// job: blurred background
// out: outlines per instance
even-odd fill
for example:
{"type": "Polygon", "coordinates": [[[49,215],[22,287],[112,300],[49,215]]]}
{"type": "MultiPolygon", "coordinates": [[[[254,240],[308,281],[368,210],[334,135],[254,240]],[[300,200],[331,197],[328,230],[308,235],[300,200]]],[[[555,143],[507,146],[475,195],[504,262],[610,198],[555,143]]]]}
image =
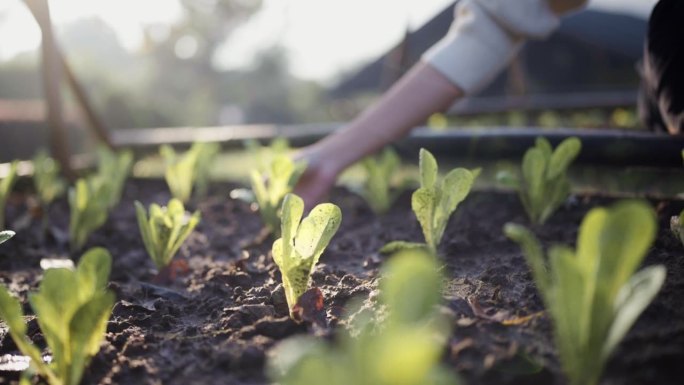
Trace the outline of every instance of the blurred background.
{"type": "MultiPolygon", "coordinates": [[[[103,124],[110,130],[162,127],[194,127],[257,124],[291,124],[341,122],[349,120],[381,94],[431,46],[444,35],[452,20],[453,0],[92,0],[53,0],[49,2],[56,42],[103,124]]],[[[609,127],[641,129],[634,107],[639,79],[636,65],[641,55],[648,16],[656,0],[593,0],[587,9],[565,18],[560,29],[549,40],[529,42],[520,56],[490,87],[453,107],[450,114],[434,116],[428,123],[435,128],[502,125],[554,127],[609,127]]],[[[41,31],[23,0],[1,0],[0,9],[0,138],[0,162],[22,155],[22,146],[34,146],[46,136],[40,49],[41,31]]],[[[78,144],[85,123],[71,93],[64,92],[64,118],[78,144]]]]}

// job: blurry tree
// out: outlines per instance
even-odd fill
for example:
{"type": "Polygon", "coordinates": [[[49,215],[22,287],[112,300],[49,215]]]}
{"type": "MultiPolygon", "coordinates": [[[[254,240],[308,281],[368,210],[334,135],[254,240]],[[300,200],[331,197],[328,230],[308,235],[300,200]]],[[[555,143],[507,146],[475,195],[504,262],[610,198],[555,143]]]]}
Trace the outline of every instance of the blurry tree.
{"type": "Polygon", "coordinates": [[[38,66],[38,57],[34,54],[22,54],[9,61],[4,62],[0,64],[0,99],[37,99],[42,97],[42,87],[40,75],[40,70],[38,66]]]}
{"type": "Polygon", "coordinates": [[[212,64],[214,55],[219,47],[226,39],[229,33],[242,24],[261,6],[261,0],[180,0],[184,10],[182,18],[171,26],[163,38],[148,29],[146,41],[146,51],[152,62],[148,67],[149,74],[147,88],[154,91],[154,104],[164,115],[168,114],[176,125],[209,125],[217,122],[220,111],[220,92],[221,74],[212,64]]]}
{"type": "Polygon", "coordinates": [[[215,57],[230,33],[244,23],[261,5],[261,1],[245,0],[182,0],[185,12],[183,18],[164,33],[150,29],[147,34],[147,50],[153,63],[148,68],[150,72],[146,88],[153,91],[154,106],[175,125],[213,125],[225,123],[287,123],[329,120],[321,103],[322,89],[317,83],[295,79],[289,71],[285,53],[280,47],[264,47],[252,68],[233,71],[222,71],[214,66],[215,57]],[[239,120],[233,115],[233,121],[225,122],[226,109],[239,109],[239,120]]]}
{"type": "Polygon", "coordinates": [[[146,77],[154,71],[145,70],[150,59],[142,55],[131,54],[121,44],[113,29],[102,19],[94,17],[74,21],[60,29],[59,39],[73,68],[82,79],[108,127],[122,128],[163,126],[172,125],[171,120],[158,111],[150,98],[154,95],[154,91],[148,89],[146,77]]]}
{"type": "MultiPolygon", "coordinates": [[[[264,48],[250,68],[226,71],[215,66],[217,56],[232,32],[244,24],[261,6],[261,0],[179,0],[183,8],[182,16],[170,25],[151,25],[146,28],[143,48],[136,52],[129,52],[121,44],[112,28],[101,19],[93,17],[74,21],[58,29],[57,36],[65,55],[107,126],[114,128],[211,125],[249,123],[298,123],[330,120],[325,101],[323,89],[318,83],[295,78],[290,74],[285,51],[277,46],[264,48]]],[[[41,83],[36,80],[39,69],[36,54],[25,54],[8,62],[0,63],[0,98],[40,98],[42,94],[41,83]]],[[[65,103],[71,103],[67,93],[65,103]]]]}
{"type": "Polygon", "coordinates": [[[136,59],[123,47],[111,26],[98,17],[87,17],[89,18],[78,19],[57,30],[58,38],[71,65],[75,67],[87,68],[87,76],[110,74],[119,80],[130,79],[130,75],[138,69],[136,59]]]}
{"type": "Polygon", "coordinates": [[[226,91],[221,94],[220,102],[226,105],[235,104],[243,108],[243,122],[248,123],[293,123],[318,122],[330,119],[326,113],[323,87],[315,82],[297,79],[290,74],[284,51],[276,46],[264,51],[256,59],[256,65],[250,70],[225,72],[221,88],[226,91]]]}

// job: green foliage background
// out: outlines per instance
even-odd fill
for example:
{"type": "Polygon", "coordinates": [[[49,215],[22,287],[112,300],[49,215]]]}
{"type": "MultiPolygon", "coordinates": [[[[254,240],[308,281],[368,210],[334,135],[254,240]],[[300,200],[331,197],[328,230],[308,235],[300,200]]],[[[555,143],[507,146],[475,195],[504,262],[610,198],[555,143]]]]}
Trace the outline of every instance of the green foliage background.
{"type": "MultiPolygon", "coordinates": [[[[57,29],[57,38],[68,61],[93,100],[95,107],[108,126],[115,128],[164,127],[173,126],[201,126],[244,123],[287,123],[328,120],[320,84],[295,78],[290,73],[284,51],[278,47],[265,47],[252,68],[241,70],[224,70],[215,65],[217,55],[233,32],[261,8],[261,1],[220,0],[213,2],[201,2],[182,0],[182,17],[171,25],[151,25],[146,28],[143,46],[135,52],[128,52],[119,41],[113,29],[100,18],[79,19],[57,29]],[[186,59],[178,57],[175,52],[177,43],[184,38],[194,39],[198,47],[195,55],[186,59]]],[[[24,53],[0,64],[0,99],[34,100],[42,98],[42,86],[39,67],[40,57],[38,51],[24,53]]]]}

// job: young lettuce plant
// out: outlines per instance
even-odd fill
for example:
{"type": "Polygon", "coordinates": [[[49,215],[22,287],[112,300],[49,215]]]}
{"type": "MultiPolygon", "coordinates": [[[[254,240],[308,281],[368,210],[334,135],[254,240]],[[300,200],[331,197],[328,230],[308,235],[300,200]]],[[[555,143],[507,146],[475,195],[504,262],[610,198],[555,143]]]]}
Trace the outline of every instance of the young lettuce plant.
{"type": "Polygon", "coordinates": [[[251,183],[253,192],[259,208],[259,212],[264,223],[270,232],[277,233],[280,224],[279,211],[284,198],[286,194],[290,193],[304,171],[306,167],[305,163],[295,162],[288,156],[282,155],[274,158],[269,167],[261,172],[257,170],[252,170],[251,175],[251,183]]]}
{"type": "Polygon", "coordinates": [[[80,250],[85,244],[90,234],[104,224],[108,216],[108,212],[120,202],[124,185],[132,167],[133,159],[132,151],[124,151],[116,154],[103,146],[98,148],[98,171],[90,176],[77,180],[75,186],[69,190],[68,198],[71,212],[69,229],[70,235],[70,244],[72,251],[80,250]]]}
{"type": "Polygon", "coordinates": [[[103,248],[94,248],[85,253],[75,270],[63,268],[48,269],[45,273],[38,292],[29,295],[29,302],[37,317],[38,323],[52,354],[52,360],[49,364],[44,362],[39,348],[35,346],[27,335],[27,327],[20,302],[10,294],[4,286],[0,285],[0,316],[9,327],[9,333],[20,351],[30,358],[30,371],[35,372],[44,378],[51,385],[78,385],[90,360],[98,351],[105,336],[107,323],[110,317],[115,298],[114,294],[106,289],[111,266],[111,255],[103,248]]]}
{"type": "Polygon", "coordinates": [[[243,144],[248,153],[252,156],[256,164],[256,168],[261,172],[269,167],[269,165],[274,158],[279,156],[286,155],[291,148],[288,139],[281,137],[277,137],[272,140],[268,146],[262,146],[256,139],[249,139],[244,141],[243,144]]]}
{"type": "Polygon", "coordinates": [[[282,237],[276,240],[272,247],[273,257],[281,273],[288,306],[291,312],[300,297],[307,289],[313,270],[321,255],[338,229],[342,218],[341,210],[336,205],[328,203],[318,204],[303,221],[304,201],[295,194],[287,194],[283,200],[281,229],[282,237]]]}
{"type": "Polygon", "coordinates": [[[220,150],[220,145],[217,143],[199,142],[195,142],[190,149],[190,151],[195,153],[196,158],[195,175],[194,185],[196,197],[202,198],[206,197],[209,185],[210,173],[212,164],[216,158],[220,150]]]}
{"type": "Polygon", "coordinates": [[[335,346],[309,336],[291,338],[278,345],[271,354],[267,367],[272,380],[283,385],[319,385],[322,378],[329,385],[424,385],[455,385],[459,383],[459,379],[439,362],[449,335],[449,322],[437,306],[441,300],[441,277],[437,269],[436,261],[417,251],[405,251],[393,257],[386,266],[380,285],[380,308],[386,308],[385,316],[378,328],[368,314],[358,313],[352,323],[353,329],[358,330],[355,336],[345,333],[338,338],[339,345],[335,346]]]}
{"type": "Polygon", "coordinates": [[[14,236],[15,234],[14,232],[9,230],[4,230],[6,231],[0,231],[0,244],[1,244],[5,242],[14,236]]]}
{"type": "Polygon", "coordinates": [[[386,148],[379,157],[368,157],[362,160],[361,164],[365,170],[367,175],[361,194],[375,213],[381,214],[386,212],[391,206],[400,191],[397,190],[393,191],[391,184],[392,178],[396,173],[401,165],[400,158],[392,148],[386,148]]]}
{"type": "Polygon", "coordinates": [[[107,195],[108,208],[113,208],[120,202],[123,190],[126,180],[130,174],[133,163],[133,154],[130,150],[126,151],[122,151],[117,153],[104,146],[100,146],[97,150],[98,162],[98,171],[97,173],[106,184],[101,192],[107,195]]]}
{"type": "Polygon", "coordinates": [[[62,195],[66,190],[66,182],[60,176],[60,169],[58,163],[44,151],[39,151],[34,157],[32,161],[33,165],[33,173],[34,185],[39,199],[44,209],[48,207],[54,200],[62,195]]]}
{"type": "Polygon", "coordinates": [[[0,182],[0,228],[4,228],[5,224],[5,211],[7,200],[16,181],[17,177],[18,161],[13,161],[10,165],[7,175],[0,182]]]}
{"type": "MultiPolygon", "coordinates": [[[[684,243],[684,210],[682,210],[679,215],[671,217],[670,222],[670,229],[672,232],[683,245],[684,243]]],[[[684,161],[684,148],[681,152],[681,156],[684,161]]]]}
{"type": "Polygon", "coordinates": [[[197,211],[191,215],[187,213],[181,201],[176,199],[172,199],[165,208],[153,203],[149,209],[149,216],[141,202],[135,201],[137,218],[139,227],[146,250],[159,270],[169,265],[172,259],[188,236],[190,235],[200,220],[200,213],[197,211]]]}
{"type": "Polygon", "coordinates": [[[596,385],[607,360],[634,323],[660,290],[666,275],[663,265],[650,266],[635,274],[656,235],[656,214],[646,203],[635,201],[623,201],[609,208],[595,208],[588,213],[580,226],[576,251],[560,245],[550,248],[548,261],[544,259],[542,248],[532,233],[520,225],[508,224],[503,229],[507,236],[521,245],[535,281],[553,321],[555,339],[562,365],[572,385],[596,385]]]}
{"type": "Polygon", "coordinates": [[[425,244],[400,241],[390,242],[382,248],[381,252],[387,254],[401,249],[420,248],[427,248],[433,255],[437,255],[437,249],[447,225],[449,219],[458,206],[467,196],[480,170],[469,170],[462,168],[452,169],[442,180],[438,180],[438,165],[433,155],[425,149],[421,149],[419,157],[420,179],[421,187],[412,194],[412,208],[421,226],[425,240],[425,244]]]}
{"type": "Polygon", "coordinates": [[[68,198],[70,207],[70,223],[69,227],[70,243],[72,251],[80,250],[85,244],[90,234],[104,224],[108,216],[108,212],[111,196],[108,190],[112,186],[102,177],[96,174],[88,177],[77,180],[75,186],[69,190],[68,198]]]}
{"type": "Polygon", "coordinates": [[[670,228],[672,232],[683,245],[684,243],[684,210],[677,216],[672,216],[670,222],[670,228]]]}
{"type": "Polygon", "coordinates": [[[32,161],[33,165],[33,178],[34,184],[40,204],[42,213],[42,218],[43,229],[46,230],[48,225],[48,210],[51,203],[66,191],[66,183],[59,175],[60,171],[58,163],[44,151],[39,151],[34,157],[32,161]]]}
{"type": "Polygon", "coordinates": [[[177,154],[171,146],[167,145],[163,145],[160,149],[161,154],[165,160],[166,164],[165,179],[173,197],[180,200],[181,202],[186,203],[190,200],[196,179],[197,151],[188,151],[182,154],[177,154]]]}
{"type": "Polygon", "coordinates": [[[501,182],[514,188],[518,191],[521,202],[531,221],[537,224],[542,224],[563,204],[570,194],[570,184],[566,174],[567,169],[581,151],[581,141],[575,137],[568,138],[563,141],[553,151],[549,142],[541,137],[536,139],[536,144],[525,153],[522,164],[522,180],[507,172],[501,172],[496,176],[501,182]]]}

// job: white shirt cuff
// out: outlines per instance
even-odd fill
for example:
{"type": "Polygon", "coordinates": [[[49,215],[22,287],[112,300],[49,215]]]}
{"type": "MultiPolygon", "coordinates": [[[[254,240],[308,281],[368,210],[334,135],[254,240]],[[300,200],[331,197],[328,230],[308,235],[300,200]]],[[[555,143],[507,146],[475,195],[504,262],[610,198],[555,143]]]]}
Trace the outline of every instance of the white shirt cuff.
{"type": "Polygon", "coordinates": [[[524,39],[510,34],[491,17],[480,5],[473,1],[466,0],[457,5],[455,20],[450,30],[446,36],[423,55],[422,59],[443,74],[466,94],[472,94],[483,88],[504,68],[508,65],[520,48],[524,39]]]}

